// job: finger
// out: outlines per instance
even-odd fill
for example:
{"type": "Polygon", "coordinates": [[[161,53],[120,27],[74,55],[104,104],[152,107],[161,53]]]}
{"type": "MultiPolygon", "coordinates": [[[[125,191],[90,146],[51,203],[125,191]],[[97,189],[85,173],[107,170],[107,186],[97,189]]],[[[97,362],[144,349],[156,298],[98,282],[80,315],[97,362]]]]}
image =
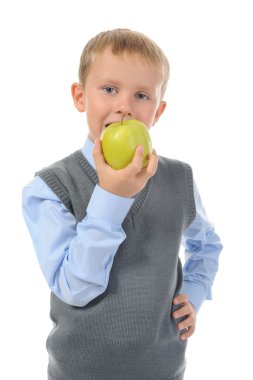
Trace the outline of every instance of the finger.
{"type": "Polygon", "coordinates": [[[102,153],[102,147],[101,140],[97,138],[96,140],[95,138],[95,141],[93,151],[93,155],[96,154],[94,155],[102,153]]]}
{"type": "Polygon", "coordinates": [[[140,145],[136,148],[135,153],[132,161],[127,167],[127,169],[132,172],[133,171],[136,173],[140,172],[142,168],[143,158],[144,151],[142,146],[140,145]]]}
{"type": "Polygon", "coordinates": [[[177,304],[183,303],[188,301],[188,295],[186,294],[181,294],[177,295],[175,298],[174,296],[173,303],[175,305],[179,305],[177,304]]]}
{"type": "Polygon", "coordinates": [[[149,156],[148,163],[146,170],[150,175],[150,176],[154,175],[157,169],[158,163],[158,157],[154,148],[152,152],[149,156]]]}
{"type": "Polygon", "coordinates": [[[151,155],[153,155],[157,157],[158,157],[156,150],[153,148],[151,155]]]}
{"type": "Polygon", "coordinates": [[[195,325],[195,321],[193,317],[192,316],[188,316],[190,317],[184,319],[184,320],[179,323],[178,324],[177,326],[179,330],[183,330],[188,328],[194,325],[195,325]]]}
{"type": "Polygon", "coordinates": [[[96,167],[98,168],[105,164],[106,162],[103,155],[102,148],[101,140],[99,139],[95,139],[95,144],[92,154],[93,152],[93,155],[96,167]]]}
{"type": "Polygon", "coordinates": [[[146,180],[146,181],[155,174],[158,166],[158,157],[154,149],[149,155],[148,158],[147,166],[143,168],[136,174],[136,178],[145,178],[146,180]]]}
{"type": "Polygon", "coordinates": [[[173,315],[172,313],[174,319],[180,318],[190,314],[192,310],[191,309],[189,304],[185,304],[187,305],[181,307],[174,312],[173,311],[173,315]]]}
{"type": "Polygon", "coordinates": [[[191,336],[192,336],[195,330],[195,325],[193,325],[189,327],[187,331],[180,335],[180,339],[182,340],[186,340],[187,339],[191,336]]]}

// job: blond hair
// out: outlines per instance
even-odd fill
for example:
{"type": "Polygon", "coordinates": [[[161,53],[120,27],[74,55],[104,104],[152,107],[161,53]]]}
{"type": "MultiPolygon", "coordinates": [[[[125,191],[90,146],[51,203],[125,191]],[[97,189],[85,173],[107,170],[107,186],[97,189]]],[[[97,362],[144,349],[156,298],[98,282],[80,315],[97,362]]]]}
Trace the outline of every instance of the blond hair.
{"type": "Polygon", "coordinates": [[[160,70],[163,75],[163,81],[161,91],[161,98],[163,98],[169,77],[169,63],[163,51],[155,42],[145,35],[141,33],[127,29],[115,29],[100,33],[88,41],[81,55],[79,69],[79,80],[80,84],[84,85],[92,63],[97,54],[102,53],[109,46],[114,55],[119,55],[125,52],[131,55],[137,54],[142,59],[144,59],[147,63],[155,65],[160,70]]]}

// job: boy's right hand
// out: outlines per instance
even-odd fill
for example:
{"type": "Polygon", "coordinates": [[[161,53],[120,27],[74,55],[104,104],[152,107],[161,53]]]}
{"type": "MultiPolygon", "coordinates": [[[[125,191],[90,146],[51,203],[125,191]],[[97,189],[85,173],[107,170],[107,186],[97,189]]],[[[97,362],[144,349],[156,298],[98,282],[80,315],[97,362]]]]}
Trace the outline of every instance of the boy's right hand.
{"type": "Polygon", "coordinates": [[[142,168],[143,154],[142,150],[138,146],[135,152],[132,162],[124,169],[115,170],[108,165],[105,160],[102,151],[101,141],[98,139],[95,140],[95,146],[93,150],[93,155],[99,180],[99,186],[109,192],[120,196],[129,198],[132,197],[141,191],[145,186],[149,178],[153,176],[156,172],[158,164],[158,157],[154,149],[151,155],[150,153],[147,167],[142,168]]]}

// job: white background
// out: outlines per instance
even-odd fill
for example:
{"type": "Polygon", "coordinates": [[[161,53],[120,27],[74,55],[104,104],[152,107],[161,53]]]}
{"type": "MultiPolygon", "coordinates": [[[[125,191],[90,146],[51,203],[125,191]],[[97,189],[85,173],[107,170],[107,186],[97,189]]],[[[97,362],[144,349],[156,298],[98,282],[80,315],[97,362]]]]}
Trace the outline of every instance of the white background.
{"type": "Polygon", "coordinates": [[[80,54],[86,42],[100,31],[118,27],[126,27],[146,33],[163,48],[171,64],[171,74],[166,99],[168,103],[166,112],[152,132],[154,146],[159,154],[189,162],[193,168],[196,182],[209,217],[214,223],[224,245],[220,261],[220,267],[213,289],[213,302],[206,301],[199,313],[196,333],[189,341],[187,353],[188,365],[185,380],[237,379],[249,379],[252,372],[252,362],[248,343],[252,345],[252,233],[252,138],[250,134],[253,127],[252,105],[253,95],[253,63],[252,40],[253,30],[251,1],[203,1],[104,1],[8,1],[0,2],[0,74],[1,192],[1,315],[1,378],[35,380],[46,379],[47,355],[44,342],[52,326],[49,317],[49,291],[38,265],[30,238],[22,217],[21,204],[21,188],[32,179],[35,171],[81,147],[87,134],[84,114],[78,113],[72,104],[70,88],[72,82],[76,81],[80,54]]]}

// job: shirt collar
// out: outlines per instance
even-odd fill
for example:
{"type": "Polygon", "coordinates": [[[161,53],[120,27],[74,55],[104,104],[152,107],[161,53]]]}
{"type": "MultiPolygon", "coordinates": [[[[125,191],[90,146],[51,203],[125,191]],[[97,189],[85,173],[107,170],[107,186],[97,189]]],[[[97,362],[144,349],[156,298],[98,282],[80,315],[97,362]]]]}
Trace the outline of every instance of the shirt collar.
{"type": "Polygon", "coordinates": [[[82,149],[82,153],[95,170],[96,170],[95,162],[93,158],[92,152],[94,148],[94,143],[90,141],[90,140],[87,135],[87,138],[84,144],[82,149]]]}

